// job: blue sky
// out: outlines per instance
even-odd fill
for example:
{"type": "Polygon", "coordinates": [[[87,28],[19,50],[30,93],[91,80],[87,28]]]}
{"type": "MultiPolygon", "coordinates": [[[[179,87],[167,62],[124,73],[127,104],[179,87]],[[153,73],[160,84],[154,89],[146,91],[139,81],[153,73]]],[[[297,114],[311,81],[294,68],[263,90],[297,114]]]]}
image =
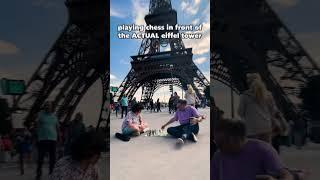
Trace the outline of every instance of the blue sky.
{"type": "MultiPolygon", "coordinates": [[[[110,68],[111,72],[111,85],[119,86],[131,68],[130,61],[131,61],[130,56],[137,54],[142,40],[120,39],[117,38],[117,26],[123,24],[136,24],[140,25],[144,24],[144,16],[148,13],[149,1],[151,0],[124,0],[120,1],[116,0],[111,0],[110,28],[111,54],[110,62],[111,64],[110,68]]],[[[193,59],[196,64],[209,80],[209,66],[210,36],[209,32],[210,26],[209,22],[210,18],[209,0],[172,0],[172,5],[178,14],[178,23],[181,24],[195,24],[193,25],[203,24],[204,27],[202,32],[203,36],[200,40],[196,40],[182,39],[187,48],[192,47],[194,55],[193,59]]],[[[168,93],[168,86],[163,89],[161,89],[155,94],[154,99],[158,98],[163,99],[163,94],[168,93]]],[[[140,95],[140,91],[138,91],[136,95],[139,99],[140,95]]]]}

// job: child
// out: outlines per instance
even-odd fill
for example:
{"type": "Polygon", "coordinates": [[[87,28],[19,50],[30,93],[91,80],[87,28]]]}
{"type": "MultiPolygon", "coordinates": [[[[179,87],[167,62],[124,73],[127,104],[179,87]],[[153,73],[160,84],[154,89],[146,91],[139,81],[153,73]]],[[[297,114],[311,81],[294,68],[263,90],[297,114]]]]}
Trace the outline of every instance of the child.
{"type": "Polygon", "coordinates": [[[146,123],[142,120],[141,113],[141,112],[144,108],[142,104],[138,103],[132,106],[131,110],[128,114],[124,119],[122,126],[122,131],[123,135],[130,136],[132,135],[137,136],[144,132],[146,129],[147,131],[147,123],[146,123]]]}
{"type": "Polygon", "coordinates": [[[25,129],[17,135],[16,140],[17,151],[18,151],[19,156],[20,172],[22,176],[24,173],[24,169],[25,161],[23,160],[26,160],[30,162],[31,158],[32,146],[32,137],[30,133],[27,129],[25,129]]]}
{"type": "Polygon", "coordinates": [[[115,108],[114,106],[115,109],[116,117],[118,117],[118,112],[120,109],[120,104],[117,102],[115,102],[115,108]]]}

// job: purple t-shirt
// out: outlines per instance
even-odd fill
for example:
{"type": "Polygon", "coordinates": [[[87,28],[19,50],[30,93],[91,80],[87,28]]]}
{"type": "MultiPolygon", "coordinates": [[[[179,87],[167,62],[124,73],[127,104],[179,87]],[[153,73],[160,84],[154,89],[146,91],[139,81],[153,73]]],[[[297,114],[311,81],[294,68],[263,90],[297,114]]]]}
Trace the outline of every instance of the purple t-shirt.
{"type": "Polygon", "coordinates": [[[193,117],[198,117],[200,116],[199,113],[195,107],[191,106],[186,106],[184,110],[177,110],[174,117],[179,121],[181,125],[186,124],[190,122],[190,118],[193,117]]]}
{"type": "Polygon", "coordinates": [[[249,139],[243,149],[237,154],[224,154],[219,151],[215,153],[213,160],[211,162],[211,180],[255,180],[255,175],[264,175],[279,176],[280,172],[284,167],[279,158],[275,150],[268,144],[264,142],[257,140],[249,139]]]}

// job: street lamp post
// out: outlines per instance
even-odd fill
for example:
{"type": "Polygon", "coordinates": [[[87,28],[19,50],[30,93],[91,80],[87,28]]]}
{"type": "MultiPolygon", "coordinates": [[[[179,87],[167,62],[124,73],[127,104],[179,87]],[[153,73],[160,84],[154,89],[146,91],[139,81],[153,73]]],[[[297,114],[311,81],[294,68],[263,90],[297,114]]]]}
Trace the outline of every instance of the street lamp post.
{"type": "Polygon", "coordinates": [[[170,64],[170,69],[172,82],[171,87],[172,85],[172,96],[173,94],[173,71],[172,73],[173,69],[173,64],[170,64]]]}

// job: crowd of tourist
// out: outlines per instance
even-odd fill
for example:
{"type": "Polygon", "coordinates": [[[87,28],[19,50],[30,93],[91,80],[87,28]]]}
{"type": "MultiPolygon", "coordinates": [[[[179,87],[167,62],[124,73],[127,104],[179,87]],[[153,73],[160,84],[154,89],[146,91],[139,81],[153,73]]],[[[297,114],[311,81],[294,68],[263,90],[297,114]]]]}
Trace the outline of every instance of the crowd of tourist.
{"type": "Polygon", "coordinates": [[[31,122],[28,127],[13,130],[11,134],[1,136],[0,141],[0,150],[3,154],[7,154],[6,162],[15,157],[18,157],[21,176],[25,173],[25,164],[36,162],[37,166],[36,171],[36,180],[43,178],[43,168],[44,160],[47,156],[49,159],[49,180],[75,180],[80,179],[93,180],[97,180],[99,176],[97,165],[101,152],[105,151],[106,145],[104,134],[98,131],[92,126],[86,127],[83,121],[83,114],[78,112],[73,120],[67,120],[63,122],[59,122],[56,116],[53,112],[53,107],[51,102],[46,102],[41,110],[38,114],[35,122],[31,122]]]}

